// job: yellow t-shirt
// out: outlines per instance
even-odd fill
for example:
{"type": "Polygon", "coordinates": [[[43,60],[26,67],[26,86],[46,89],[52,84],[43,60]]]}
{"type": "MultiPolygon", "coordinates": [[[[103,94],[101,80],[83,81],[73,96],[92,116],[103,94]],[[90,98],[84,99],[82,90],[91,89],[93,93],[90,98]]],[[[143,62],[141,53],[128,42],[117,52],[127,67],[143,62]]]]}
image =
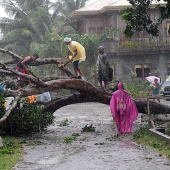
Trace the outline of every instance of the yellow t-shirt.
{"type": "Polygon", "coordinates": [[[73,51],[77,50],[77,54],[73,59],[73,61],[75,61],[79,60],[79,62],[87,60],[86,59],[85,48],[80,44],[79,43],[75,41],[71,41],[71,42],[68,46],[69,50],[72,52],[73,56],[75,52],[73,51]]]}

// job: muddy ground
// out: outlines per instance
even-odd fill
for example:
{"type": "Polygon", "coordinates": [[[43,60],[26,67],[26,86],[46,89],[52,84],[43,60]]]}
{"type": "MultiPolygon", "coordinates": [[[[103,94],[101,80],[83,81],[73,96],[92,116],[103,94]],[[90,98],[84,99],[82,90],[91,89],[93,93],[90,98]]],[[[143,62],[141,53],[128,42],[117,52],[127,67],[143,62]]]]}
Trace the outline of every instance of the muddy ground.
{"type": "MultiPolygon", "coordinates": [[[[131,141],[132,135],[122,135],[118,137],[115,136],[117,130],[111,116],[109,106],[97,103],[84,103],[82,104],[69,105],[60,109],[55,112],[56,119],[55,120],[54,125],[50,126],[46,131],[36,135],[28,140],[24,150],[23,159],[16,165],[15,170],[170,170],[170,160],[150,149],[139,145],[131,141]],[[81,132],[83,127],[91,125],[96,128],[96,132],[81,132]],[[76,140],[72,142],[68,141],[68,144],[64,143],[67,140],[72,138],[74,133],[81,135],[76,137],[76,140]],[[68,126],[61,127],[61,122],[65,121],[67,118],[69,123],[68,126]]],[[[134,124],[133,130],[135,130],[141,126],[140,117],[134,124]]]]}

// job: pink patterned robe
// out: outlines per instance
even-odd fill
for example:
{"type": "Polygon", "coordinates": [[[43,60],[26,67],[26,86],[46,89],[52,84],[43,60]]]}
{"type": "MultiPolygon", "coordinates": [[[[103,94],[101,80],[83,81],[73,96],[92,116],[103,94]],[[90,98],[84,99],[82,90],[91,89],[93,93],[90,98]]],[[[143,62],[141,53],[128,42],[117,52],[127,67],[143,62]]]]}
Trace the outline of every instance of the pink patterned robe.
{"type": "Polygon", "coordinates": [[[132,132],[132,126],[133,122],[136,118],[138,115],[138,111],[134,102],[129,94],[125,91],[123,87],[123,83],[121,81],[118,85],[118,90],[114,92],[112,98],[110,102],[110,107],[112,115],[116,123],[119,133],[123,134],[124,133],[128,133],[132,132]]]}

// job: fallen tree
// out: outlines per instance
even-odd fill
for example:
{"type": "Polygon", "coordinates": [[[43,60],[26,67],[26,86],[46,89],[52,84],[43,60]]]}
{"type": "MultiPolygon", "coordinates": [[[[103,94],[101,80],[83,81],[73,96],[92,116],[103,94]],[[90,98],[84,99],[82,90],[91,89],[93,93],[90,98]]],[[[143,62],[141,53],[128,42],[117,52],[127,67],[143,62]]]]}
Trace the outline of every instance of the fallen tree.
{"type": "MultiPolygon", "coordinates": [[[[38,77],[34,75],[27,75],[11,69],[10,64],[15,64],[23,58],[11,52],[3,49],[0,49],[0,52],[11,55],[12,59],[7,61],[0,61],[0,74],[7,76],[21,76],[28,80],[31,80],[35,86],[31,88],[27,87],[20,90],[8,90],[7,93],[8,96],[13,96],[15,99],[10,109],[6,113],[0,120],[0,125],[4,121],[9,117],[11,112],[15,107],[17,102],[20,98],[25,97],[32,95],[40,94],[47,91],[52,91],[58,89],[69,89],[77,91],[78,93],[68,96],[64,96],[59,99],[54,100],[49,103],[45,103],[44,110],[47,110],[53,113],[56,110],[64,106],[75,103],[86,102],[99,102],[105,104],[110,104],[110,100],[112,96],[112,93],[107,91],[103,91],[97,88],[88,82],[81,79],[76,79],[71,71],[67,67],[63,66],[59,68],[68,76],[66,77],[38,77]]],[[[166,114],[170,113],[170,107],[163,105],[150,101],[150,109],[153,114],[166,114]]],[[[33,63],[30,64],[33,66],[37,66],[47,64],[54,64],[58,65],[60,62],[60,58],[46,58],[44,59],[38,59],[33,63]]],[[[133,99],[140,113],[147,113],[147,109],[148,101],[147,99],[133,99]]]]}

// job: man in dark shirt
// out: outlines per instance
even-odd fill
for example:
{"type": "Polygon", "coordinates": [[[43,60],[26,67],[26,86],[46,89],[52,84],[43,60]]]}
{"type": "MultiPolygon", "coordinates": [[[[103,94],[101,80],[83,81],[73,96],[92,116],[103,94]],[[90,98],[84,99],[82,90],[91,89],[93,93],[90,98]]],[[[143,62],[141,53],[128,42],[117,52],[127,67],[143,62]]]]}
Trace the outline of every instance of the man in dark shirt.
{"type": "Polygon", "coordinates": [[[108,68],[110,67],[109,62],[107,59],[107,56],[105,52],[104,53],[104,48],[103,46],[99,46],[97,50],[98,54],[97,63],[97,67],[98,79],[100,86],[100,87],[102,90],[106,90],[106,86],[108,81],[108,68]],[[104,87],[102,86],[102,82],[104,82],[104,87]]]}
{"type": "Polygon", "coordinates": [[[119,82],[117,79],[114,83],[115,84],[114,88],[109,89],[113,92],[117,91],[118,90],[118,86],[119,82]]]}

